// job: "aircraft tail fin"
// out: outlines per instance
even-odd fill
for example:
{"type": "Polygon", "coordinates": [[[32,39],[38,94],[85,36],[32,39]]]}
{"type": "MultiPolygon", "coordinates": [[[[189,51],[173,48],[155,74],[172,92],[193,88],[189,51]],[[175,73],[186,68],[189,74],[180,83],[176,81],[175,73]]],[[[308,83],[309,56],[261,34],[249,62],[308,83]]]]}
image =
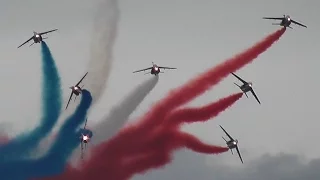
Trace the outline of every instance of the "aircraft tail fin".
{"type": "Polygon", "coordinates": [[[235,83],[234,84],[240,88],[240,85],[239,85],[235,83]]]}
{"type": "Polygon", "coordinates": [[[223,138],[226,143],[228,141],[223,137],[221,138],[223,138]]]}

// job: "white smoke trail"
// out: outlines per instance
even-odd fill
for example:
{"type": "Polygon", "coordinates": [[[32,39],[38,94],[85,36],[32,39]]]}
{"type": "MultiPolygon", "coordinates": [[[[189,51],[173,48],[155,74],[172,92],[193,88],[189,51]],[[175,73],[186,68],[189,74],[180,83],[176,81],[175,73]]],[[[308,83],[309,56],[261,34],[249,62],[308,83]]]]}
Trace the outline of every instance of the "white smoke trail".
{"type": "MultiPolygon", "coordinates": [[[[91,129],[93,132],[93,136],[89,144],[90,148],[100,143],[109,139],[117,133],[126,123],[129,119],[129,116],[132,114],[145,98],[152,90],[156,85],[160,77],[156,76],[157,77],[152,77],[139,85],[129,94],[116,106],[111,109],[108,115],[107,115],[97,124],[91,129]]],[[[81,153],[80,149],[76,149],[74,153],[72,158],[71,158],[73,165],[77,164],[77,161],[79,161],[80,153],[81,153]]],[[[89,156],[89,152],[88,150],[84,156],[89,156]]]]}
{"type": "Polygon", "coordinates": [[[113,136],[121,129],[128,120],[129,116],[132,114],[145,98],[152,90],[156,85],[160,77],[156,76],[155,76],[142,83],[138,86],[120,102],[117,106],[112,108],[107,116],[105,117],[92,129],[94,133],[94,138],[92,142],[94,145],[101,143],[101,142],[111,138],[113,136]]]}
{"type": "Polygon", "coordinates": [[[88,66],[88,74],[85,81],[85,88],[91,92],[93,99],[92,105],[98,100],[104,91],[112,67],[113,55],[113,48],[117,34],[118,24],[120,13],[117,0],[103,0],[99,5],[97,15],[95,19],[91,45],[91,55],[90,60],[88,66]]]}

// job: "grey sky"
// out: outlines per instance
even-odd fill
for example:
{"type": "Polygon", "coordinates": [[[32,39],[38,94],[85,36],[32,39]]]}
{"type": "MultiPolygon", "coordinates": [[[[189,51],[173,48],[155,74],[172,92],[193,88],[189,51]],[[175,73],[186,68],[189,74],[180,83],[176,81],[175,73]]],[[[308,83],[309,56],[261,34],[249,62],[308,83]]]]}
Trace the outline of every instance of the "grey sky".
{"type": "MultiPolygon", "coordinates": [[[[240,70],[237,74],[247,80],[253,81],[254,88],[262,103],[260,107],[249,93],[250,99],[244,97],[234,106],[218,117],[208,123],[189,126],[185,128],[207,142],[224,145],[222,138],[223,133],[217,125],[222,124],[230,134],[239,139],[239,144],[246,164],[257,163],[265,153],[275,154],[281,152],[304,156],[308,159],[319,158],[320,145],[313,142],[318,135],[318,115],[317,111],[319,86],[317,76],[319,62],[317,58],[319,32],[318,13],[319,2],[315,1],[284,0],[280,1],[259,1],[249,0],[238,2],[206,0],[121,0],[120,4],[121,16],[114,54],[114,65],[105,94],[90,115],[89,126],[94,126],[108,111],[112,107],[140,83],[149,77],[142,74],[132,75],[132,71],[150,66],[152,61],[160,65],[178,67],[177,71],[166,71],[161,77],[156,87],[133,115],[132,120],[147,111],[150,105],[165,95],[170,89],[178,86],[199,73],[247,48],[278,28],[271,25],[272,20],[262,20],[262,16],[281,16],[288,13],[294,19],[308,25],[307,29],[293,25],[293,30],[289,29],[276,44],[251,64],[240,70]]],[[[43,31],[59,27],[59,32],[49,34],[47,42],[52,51],[61,75],[65,100],[70,93],[68,87],[76,82],[83,74],[89,59],[90,37],[92,33],[93,19],[96,9],[96,1],[76,0],[65,1],[33,0],[25,1],[9,0],[0,0],[1,44],[1,61],[0,81],[2,85],[0,97],[4,103],[1,108],[1,122],[13,122],[13,129],[10,133],[15,134],[26,128],[31,129],[39,120],[40,98],[40,48],[38,44],[31,47],[15,48],[31,36],[33,30],[43,31]],[[14,108],[18,113],[12,112],[14,108]]],[[[238,81],[230,76],[209,92],[190,104],[201,105],[240,90],[232,83],[238,81]]],[[[227,153],[215,157],[215,161],[226,161],[232,164],[238,164],[238,158],[227,153]]],[[[212,158],[207,158],[209,163],[212,158]]],[[[246,173],[251,169],[245,169],[246,173]]]]}
{"type": "Polygon", "coordinates": [[[308,163],[304,158],[289,154],[265,155],[260,157],[249,163],[237,167],[224,164],[219,158],[215,158],[211,163],[204,164],[205,160],[203,156],[193,153],[184,151],[179,153],[175,157],[175,161],[171,164],[162,169],[151,171],[143,175],[138,175],[133,178],[135,180],[156,180],[160,177],[163,179],[172,180],[177,179],[192,180],[196,179],[207,180],[280,180],[300,180],[302,179],[315,180],[319,179],[320,175],[319,169],[320,167],[320,159],[315,159],[308,163]]]}

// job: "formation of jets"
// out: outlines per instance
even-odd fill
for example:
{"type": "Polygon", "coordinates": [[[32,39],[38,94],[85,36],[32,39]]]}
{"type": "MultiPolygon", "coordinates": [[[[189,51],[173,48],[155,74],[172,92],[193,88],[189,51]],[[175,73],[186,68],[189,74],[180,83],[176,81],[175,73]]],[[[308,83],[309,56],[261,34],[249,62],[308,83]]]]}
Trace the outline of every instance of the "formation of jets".
{"type": "MultiPolygon", "coordinates": [[[[288,15],[283,15],[283,17],[263,17],[263,19],[280,20],[280,23],[272,23],[272,25],[278,25],[282,26],[286,28],[288,27],[294,29],[290,26],[292,22],[293,23],[303,27],[307,28],[307,26],[294,20],[288,15]]],[[[248,82],[244,80],[237,75],[232,72],[231,74],[237,78],[237,79],[243,83],[242,85],[234,84],[238,86],[244,94],[248,97],[247,92],[251,92],[259,104],[261,103],[254,91],[252,87],[252,82],[248,82]]],[[[54,29],[44,32],[38,33],[34,31],[32,36],[25,42],[17,47],[19,48],[27,43],[33,39],[33,43],[29,45],[31,46],[36,43],[40,43],[48,37],[41,37],[44,35],[58,30],[59,29],[54,29]]],[[[238,146],[238,140],[231,137],[224,128],[220,125],[221,128],[229,138],[229,140],[227,140],[223,137],[228,147],[231,151],[233,155],[232,149],[236,149],[237,152],[242,163],[244,163],[240,153],[238,146]]],[[[86,148],[89,141],[92,135],[89,134],[86,128],[87,123],[87,119],[86,119],[84,127],[80,137],[81,145],[81,158],[83,158],[83,152],[86,148]]],[[[159,66],[152,62],[152,66],[147,68],[132,72],[135,73],[149,70],[150,71],[144,74],[149,74],[157,76],[159,73],[163,73],[160,69],[176,69],[178,68],[159,66]]],[[[83,86],[79,86],[88,73],[87,71],[84,75],[76,85],[69,87],[72,91],[65,109],[67,109],[70,102],[74,93],[76,96],[74,100],[75,101],[77,97],[81,94],[83,86]]]]}
{"type": "MultiPolygon", "coordinates": [[[[288,27],[292,29],[294,29],[290,26],[292,22],[293,23],[301,26],[307,28],[307,26],[294,20],[288,15],[283,15],[283,17],[263,17],[263,19],[281,20],[281,22],[279,23],[274,23],[271,25],[278,25],[282,26],[286,28],[288,27]]],[[[234,73],[230,73],[238,79],[238,80],[242,82],[242,85],[238,85],[237,83],[233,83],[237,86],[241,89],[241,90],[246,96],[248,98],[247,92],[249,92],[250,91],[260,105],[261,103],[259,99],[254,91],[252,86],[253,84],[252,82],[248,82],[244,80],[240,77],[234,73]]],[[[232,138],[222,126],[220,126],[229,138],[231,140],[227,141],[224,137],[223,139],[225,140],[228,147],[231,151],[233,155],[233,153],[232,149],[234,149],[235,148],[237,152],[242,163],[243,163],[243,160],[240,153],[238,146],[238,140],[232,138]]],[[[151,71],[144,74],[151,74],[156,76],[160,73],[164,73],[159,70],[162,69],[177,69],[175,68],[158,66],[152,62],[152,67],[147,68],[135,71],[133,73],[141,72],[144,71],[149,70],[151,71]]]]}

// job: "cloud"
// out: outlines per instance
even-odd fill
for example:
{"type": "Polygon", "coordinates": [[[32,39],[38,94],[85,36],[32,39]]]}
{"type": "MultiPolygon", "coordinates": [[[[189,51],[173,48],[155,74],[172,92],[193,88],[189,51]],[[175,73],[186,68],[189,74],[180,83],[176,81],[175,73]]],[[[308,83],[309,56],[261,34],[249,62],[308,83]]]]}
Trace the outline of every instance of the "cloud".
{"type": "Polygon", "coordinates": [[[174,162],[161,170],[155,170],[143,175],[135,176],[132,180],[152,180],[163,179],[172,180],[177,179],[192,180],[196,179],[207,180],[276,180],[301,180],[305,179],[310,180],[316,180],[320,179],[320,159],[315,159],[305,162],[303,157],[297,155],[281,153],[274,155],[266,154],[250,162],[246,162],[240,167],[229,166],[224,164],[219,157],[215,158],[213,163],[210,166],[205,163],[205,156],[187,151],[176,153],[174,162]]]}

